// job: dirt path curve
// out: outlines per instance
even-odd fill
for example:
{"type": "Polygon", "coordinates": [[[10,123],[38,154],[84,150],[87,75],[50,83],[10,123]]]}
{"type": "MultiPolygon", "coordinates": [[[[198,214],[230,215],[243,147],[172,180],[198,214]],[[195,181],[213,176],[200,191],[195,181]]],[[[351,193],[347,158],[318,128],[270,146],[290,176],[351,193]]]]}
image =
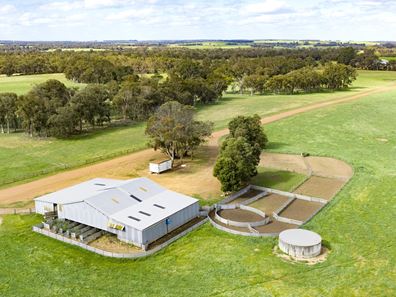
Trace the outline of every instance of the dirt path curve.
{"type": "MultiPolygon", "coordinates": [[[[113,178],[122,178],[118,176],[119,172],[119,168],[128,167],[129,171],[133,169],[142,171],[142,161],[146,162],[159,156],[159,153],[150,149],[146,149],[131,154],[106,161],[60,173],[23,184],[0,190],[0,203],[5,204],[20,201],[27,201],[44,194],[55,191],[60,189],[91,178],[99,176],[105,177],[110,176],[113,178]]],[[[262,118],[261,123],[266,124],[271,123],[289,117],[306,112],[366,97],[370,95],[390,91],[396,89],[396,85],[394,84],[388,86],[371,89],[367,91],[363,91],[357,94],[344,96],[340,98],[312,104],[298,108],[262,118]]],[[[219,131],[214,132],[208,143],[206,148],[213,150],[213,156],[217,154],[217,146],[219,139],[223,136],[228,134],[228,129],[224,129],[219,131]]],[[[213,158],[211,158],[207,167],[210,172],[213,158]]],[[[208,179],[208,172],[204,174],[208,179]]],[[[121,177],[125,180],[125,174],[121,177]]],[[[173,190],[177,190],[176,186],[173,190]]]]}

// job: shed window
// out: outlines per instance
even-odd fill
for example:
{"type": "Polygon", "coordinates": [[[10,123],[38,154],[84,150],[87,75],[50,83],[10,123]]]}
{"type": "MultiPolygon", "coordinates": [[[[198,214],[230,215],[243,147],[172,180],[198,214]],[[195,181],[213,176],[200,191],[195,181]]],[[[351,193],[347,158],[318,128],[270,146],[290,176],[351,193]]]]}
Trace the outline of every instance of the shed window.
{"type": "Polygon", "coordinates": [[[161,209],[165,209],[165,207],[157,204],[153,204],[153,206],[154,206],[161,209]]]}
{"type": "Polygon", "coordinates": [[[140,213],[147,216],[151,216],[152,215],[143,211],[139,211],[139,213],[140,213]]]}
{"type": "Polygon", "coordinates": [[[105,184],[101,183],[96,183],[93,185],[100,186],[107,186],[105,184]]]}
{"type": "Polygon", "coordinates": [[[132,216],[129,216],[127,217],[131,219],[139,222],[141,220],[137,218],[132,216]]]}
{"type": "Polygon", "coordinates": [[[138,201],[138,202],[142,202],[142,200],[135,196],[131,194],[130,193],[130,197],[138,201]]]}

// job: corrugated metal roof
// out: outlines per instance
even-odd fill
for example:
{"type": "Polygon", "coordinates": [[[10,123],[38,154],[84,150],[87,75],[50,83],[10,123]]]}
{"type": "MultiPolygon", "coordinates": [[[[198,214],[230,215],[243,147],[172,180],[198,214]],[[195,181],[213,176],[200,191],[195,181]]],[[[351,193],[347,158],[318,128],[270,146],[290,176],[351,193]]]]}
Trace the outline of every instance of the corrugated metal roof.
{"type": "Polygon", "coordinates": [[[34,200],[47,202],[59,204],[66,204],[84,201],[86,199],[90,197],[102,193],[105,189],[116,187],[126,182],[121,180],[108,179],[104,178],[96,178],[79,184],[48,194],[42,196],[35,199],[34,200]]]}
{"type": "Polygon", "coordinates": [[[112,188],[90,197],[84,200],[86,203],[97,209],[103,213],[109,216],[119,211],[139,202],[132,198],[128,194],[121,190],[117,188],[112,188]]]}
{"type": "Polygon", "coordinates": [[[139,230],[142,230],[152,225],[165,219],[171,215],[197,202],[198,200],[188,196],[164,189],[165,190],[139,203],[117,212],[110,217],[118,222],[132,227],[139,230]]]}
{"type": "Polygon", "coordinates": [[[197,203],[197,199],[168,190],[147,178],[138,178],[125,181],[98,178],[34,199],[58,204],[66,204],[78,202],[84,202],[108,216],[110,220],[114,220],[118,222],[137,229],[142,230],[195,203],[197,203]]]}

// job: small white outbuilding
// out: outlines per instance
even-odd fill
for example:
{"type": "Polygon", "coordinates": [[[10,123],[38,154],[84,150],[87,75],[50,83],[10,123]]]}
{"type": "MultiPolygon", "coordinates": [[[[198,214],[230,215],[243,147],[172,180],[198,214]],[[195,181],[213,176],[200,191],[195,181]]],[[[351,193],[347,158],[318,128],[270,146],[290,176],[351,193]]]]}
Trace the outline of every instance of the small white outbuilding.
{"type": "Polygon", "coordinates": [[[65,219],[106,231],[117,235],[118,239],[145,248],[152,242],[199,216],[199,204],[197,199],[171,191],[163,187],[147,178],[138,178],[124,181],[118,180],[97,178],[76,185],[35,199],[36,212],[40,214],[55,211],[59,219],[65,219]]]}
{"type": "Polygon", "coordinates": [[[314,232],[308,230],[300,229],[290,229],[284,231],[280,233],[279,238],[279,248],[285,253],[297,258],[312,258],[318,256],[321,252],[321,243],[322,241],[321,236],[314,232]]]}
{"type": "Polygon", "coordinates": [[[154,161],[149,163],[149,169],[151,173],[155,173],[159,174],[168,170],[172,169],[172,162],[170,159],[166,159],[168,160],[154,161]]]}

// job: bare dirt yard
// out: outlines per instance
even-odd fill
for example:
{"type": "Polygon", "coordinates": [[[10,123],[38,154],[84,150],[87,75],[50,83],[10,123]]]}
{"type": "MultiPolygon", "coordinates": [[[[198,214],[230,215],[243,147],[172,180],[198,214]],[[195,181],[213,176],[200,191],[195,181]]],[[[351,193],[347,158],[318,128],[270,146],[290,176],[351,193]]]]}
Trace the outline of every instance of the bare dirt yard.
{"type": "Polygon", "coordinates": [[[340,160],[332,158],[324,157],[311,156],[305,158],[306,161],[311,168],[313,175],[318,176],[348,180],[353,176],[353,168],[348,164],[340,160]]]}
{"type": "Polygon", "coordinates": [[[138,253],[142,251],[143,250],[130,244],[124,243],[117,239],[116,235],[108,234],[106,234],[97,239],[89,244],[90,246],[106,251],[116,253],[138,253]]]}
{"type": "Polygon", "coordinates": [[[289,229],[293,229],[298,228],[298,225],[291,224],[285,223],[278,221],[272,219],[270,223],[262,226],[255,227],[255,229],[261,233],[279,233],[284,230],[289,229]]]}
{"type": "Polygon", "coordinates": [[[223,209],[225,210],[220,210],[218,213],[222,218],[233,221],[242,222],[255,222],[260,221],[264,219],[263,217],[257,214],[247,210],[239,209],[223,209]]]}
{"type": "Polygon", "coordinates": [[[295,199],[287,208],[280,213],[280,216],[292,219],[298,220],[303,222],[310,218],[311,216],[324,206],[323,204],[315,202],[308,201],[297,199],[295,199]]]}
{"type": "Polygon", "coordinates": [[[305,182],[294,191],[295,193],[309,196],[314,197],[322,198],[327,200],[331,200],[341,189],[347,181],[341,179],[321,177],[317,176],[312,176],[305,182]]]}
{"type": "Polygon", "coordinates": [[[244,194],[233,200],[226,204],[234,204],[241,203],[247,200],[256,196],[261,193],[263,192],[258,190],[252,189],[250,190],[244,194]]]}
{"type": "Polygon", "coordinates": [[[285,196],[281,196],[276,194],[271,194],[269,195],[264,197],[258,200],[248,206],[253,207],[258,209],[264,212],[268,215],[271,216],[273,212],[282,206],[289,198],[285,196]]]}

